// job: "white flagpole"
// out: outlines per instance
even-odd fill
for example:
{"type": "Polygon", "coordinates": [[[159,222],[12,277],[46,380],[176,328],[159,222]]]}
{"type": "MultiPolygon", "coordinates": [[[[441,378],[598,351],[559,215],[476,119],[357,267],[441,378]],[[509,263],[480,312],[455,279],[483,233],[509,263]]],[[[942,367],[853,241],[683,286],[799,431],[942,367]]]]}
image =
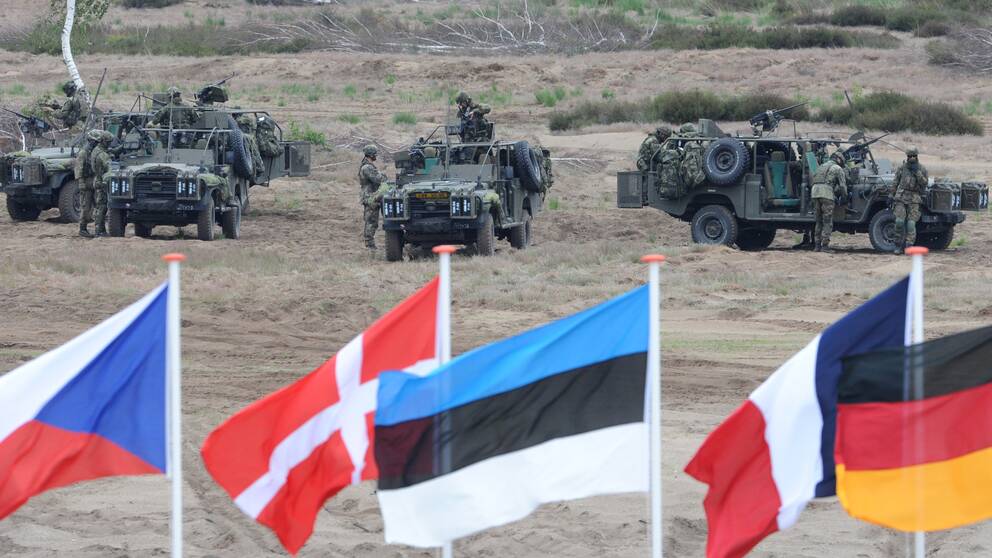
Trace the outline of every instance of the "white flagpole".
{"type": "Polygon", "coordinates": [[[186,259],[183,254],[171,253],[162,257],[168,263],[169,279],[167,302],[167,350],[166,361],[168,382],[167,391],[168,419],[167,423],[168,443],[168,474],[171,479],[171,510],[170,521],[172,558],[181,558],[183,554],[182,517],[182,494],[181,411],[181,362],[180,339],[180,264],[186,259]]]}
{"type": "MultiPolygon", "coordinates": [[[[451,358],[451,322],[450,317],[451,295],[450,262],[451,254],[455,252],[456,248],[450,245],[441,245],[433,248],[433,252],[439,256],[440,273],[439,300],[438,335],[440,343],[439,365],[446,364],[451,358]]],[[[441,548],[441,558],[453,558],[453,542],[447,542],[441,548]]]]}
{"type": "MultiPolygon", "coordinates": [[[[924,247],[915,246],[906,249],[906,254],[912,256],[912,264],[910,284],[911,288],[912,333],[910,341],[912,345],[920,344],[924,341],[923,328],[923,295],[924,289],[923,258],[930,251],[924,247]]],[[[921,399],[923,390],[922,365],[915,357],[912,362],[913,368],[912,374],[913,394],[915,399],[921,399]]],[[[922,531],[915,531],[914,536],[915,558],[925,558],[926,546],[926,534],[922,531]]]]}
{"type": "Polygon", "coordinates": [[[649,404],[650,434],[650,453],[651,523],[651,558],[663,558],[662,538],[663,533],[662,514],[661,433],[661,398],[662,392],[661,377],[660,330],[660,265],[666,258],[662,255],[645,255],[640,261],[649,265],[649,334],[647,371],[650,391],[649,404]]]}

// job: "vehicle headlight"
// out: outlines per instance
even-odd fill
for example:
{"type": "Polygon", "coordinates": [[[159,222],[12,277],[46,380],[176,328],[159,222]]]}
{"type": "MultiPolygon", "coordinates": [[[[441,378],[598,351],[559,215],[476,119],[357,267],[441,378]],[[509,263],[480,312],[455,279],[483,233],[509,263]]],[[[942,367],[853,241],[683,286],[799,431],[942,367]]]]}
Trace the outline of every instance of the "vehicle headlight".
{"type": "Polygon", "coordinates": [[[452,217],[470,217],[474,216],[474,198],[470,197],[452,197],[451,200],[450,212],[452,217]]]}
{"type": "Polygon", "coordinates": [[[189,173],[191,174],[180,174],[177,178],[177,198],[195,199],[199,199],[200,195],[199,189],[198,176],[195,174],[189,173]]]}
{"type": "Polygon", "coordinates": [[[405,218],[405,203],[403,198],[385,198],[382,204],[384,217],[392,219],[400,219],[405,218]]]}

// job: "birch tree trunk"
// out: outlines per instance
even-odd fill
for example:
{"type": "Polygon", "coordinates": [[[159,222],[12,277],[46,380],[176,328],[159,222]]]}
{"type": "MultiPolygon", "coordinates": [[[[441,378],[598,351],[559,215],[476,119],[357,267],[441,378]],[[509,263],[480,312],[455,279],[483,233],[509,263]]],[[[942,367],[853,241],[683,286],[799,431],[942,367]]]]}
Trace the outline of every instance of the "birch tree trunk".
{"type": "Polygon", "coordinates": [[[84,103],[88,105],[90,102],[90,97],[88,91],[86,91],[84,84],[73,58],[71,50],[71,34],[75,18],[76,10],[76,0],[66,0],[66,16],[64,25],[62,30],[61,41],[63,59],[71,78],[75,83],[78,90],[81,92],[84,103]]]}

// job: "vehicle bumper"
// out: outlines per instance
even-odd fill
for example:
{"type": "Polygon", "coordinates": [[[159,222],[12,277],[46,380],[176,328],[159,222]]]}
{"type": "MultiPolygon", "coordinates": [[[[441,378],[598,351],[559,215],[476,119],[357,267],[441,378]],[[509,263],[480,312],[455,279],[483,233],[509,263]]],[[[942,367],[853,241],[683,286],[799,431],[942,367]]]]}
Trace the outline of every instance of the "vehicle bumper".
{"type": "Polygon", "coordinates": [[[128,222],[146,222],[160,224],[187,224],[196,221],[198,213],[207,206],[206,197],[199,200],[151,199],[132,200],[122,199],[112,199],[108,201],[108,209],[122,209],[128,211],[128,222]]]}
{"type": "Polygon", "coordinates": [[[462,243],[475,241],[476,233],[482,222],[482,216],[480,215],[475,218],[465,219],[454,219],[450,217],[431,217],[402,220],[389,220],[384,222],[383,230],[403,230],[406,242],[447,242],[462,243]]]}
{"type": "Polygon", "coordinates": [[[964,222],[966,218],[966,216],[963,212],[956,211],[952,212],[929,213],[922,215],[920,222],[923,226],[932,225],[938,227],[948,225],[952,226],[964,222]]]}
{"type": "Polygon", "coordinates": [[[9,197],[16,200],[21,203],[40,205],[49,205],[52,203],[53,193],[52,189],[46,185],[21,185],[7,185],[3,187],[4,193],[9,197]]]}

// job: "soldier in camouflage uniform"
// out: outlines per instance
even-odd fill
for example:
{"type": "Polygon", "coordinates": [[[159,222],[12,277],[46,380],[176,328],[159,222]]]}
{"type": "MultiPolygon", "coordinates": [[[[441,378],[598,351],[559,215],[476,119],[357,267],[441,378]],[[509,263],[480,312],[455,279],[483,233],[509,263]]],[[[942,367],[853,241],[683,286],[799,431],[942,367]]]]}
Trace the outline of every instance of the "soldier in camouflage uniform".
{"type": "Polygon", "coordinates": [[[687,137],[699,136],[695,125],[691,123],[685,123],[680,127],[679,132],[679,136],[689,136],[687,137]]]}
{"type": "Polygon", "coordinates": [[[247,145],[252,160],[254,176],[250,177],[253,184],[256,178],[263,176],[265,171],[256,136],[256,120],[254,116],[249,114],[242,114],[236,119],[239,127],[243,133],[243,138],[247,145]]]}
{"type": "Polygon", "coordinates": [[[697,186],[703,182],[705,178],[705,174],[703,170],[704,147],[702,141],[689,141],[684,144],[682,158],[680,166],[680,177],[682,181],[683,188],[687,191],[697,186]]]}
{"type": "Polygon", "coordinates": [[[65,128],[71,128],[84,119],[87,111],[86,107],[77,91],[77,87],[74,81],[70,80],[63,84],[62,89],[67,98],[65,102],[60,105],[54,101],[48,107],[54,110],[54,117],[60,121],[65,128]]]}
{"type": "Polygon", "coordinates": [[[261,155],[266,158],[274,158],[281,154],[282,150],[277,139],[275,131],[275,125],[272,119],[264,115],[258,116],[256,137],[258,142],[258,148],[261,155]]]}
{"type": "Polygon", "coordinates": [[[652,160],[655,156],[658,149],[672,134],[672,130],[667,126],[659,126],[653,133],[649,133],[647,138],[643,141],[640,147],[638,156],[637,165],[638,170],[645,171],[651,170],[652,160]]]}
{"type": "Polygon", "coordinates": [[[835,200],[847,198],[846,173],[844,169],[845,158],[843,153],[838,150],[832,154],[830,160],[819,167],[813,177],[811,193],[815,221],[813,238],[815,243],[814,251],[832,252],[829,245],[833,227],[833,216],[836,205],[835,200]]]}
{"type": "Polygon", "coordinates": [[[490,113],[491,109],[488,105],[475,103],[466,92],[462,91],[457,95],[455,100],[458,108],[457,115],[458,119],[464,124],[469,125],[470,130],[463,130],[461,139],[463,142],[482,141],[487,141],[492,138],[484,137],[480,134],[487,128],[486,114],[490,113]]]}
{"type": "Polygon", "coordinates": [[[896,246],[893,253],[902,254],[908,241],[915,242],[916,236],[916,223],[921,217],[922,196],[928,184],[928,173],[925,167],[918,162],[918,148],[912,147],[906,151],[906,160],[896,172],[894,180],[895,192],[893,200],[893,212],[895,216],[895,226],[896,246]]]}
{"type": "Polygon", "coordinates": [[[150,124],[151,127],[168,127],[171,119],[172,128],[186,128],[193,125],[197,119],[197,115],[194,108],[183,102],[181,91],[175,87],[170,87],[168,90],[169,102],[157,111],[150,124]]]}
{"type": "Polygon", "coordinates": [[[95,202],[94,175],[90,159],[92,151],[99,141],[101,134],[101,130],[91,130],[87,135],[84,145],[77,154],[74,164],[74,173],[78,182],[81,201],[81,214],[79,224],[79,235],[85,238],[93,238],[88,229],[88,223],[92,221],[93,209],[95,202]]]}
{"type": "Polygon", "coordinates": [[[363,150],[364,157],[360,165],[359,178],[361,190],[360,199],[363,206],[363,213],[364,227],[363,236],[365,244],[370,252],[374,252],[376,248],[374,236],[379,224],[379,212],[381,200],[378,193],[379,188],[386,180],[386,176],[377,169],[374,163],[377,157],[377,148],[373,145],[366,145],[363,150]]]}
{"type": "Polygon", "coordinates": [[[109,185],[104,177],[110,170],[112,158],[108,149],[113,139],[113,135],[106,131],[98,131],[98,140],[90,156],[90,163],[94,179],[96,210],[94,218],[95,222],[95,236],[102,237],[107,235],[105,221],[107,210],[107,202],[109,185]]]}

